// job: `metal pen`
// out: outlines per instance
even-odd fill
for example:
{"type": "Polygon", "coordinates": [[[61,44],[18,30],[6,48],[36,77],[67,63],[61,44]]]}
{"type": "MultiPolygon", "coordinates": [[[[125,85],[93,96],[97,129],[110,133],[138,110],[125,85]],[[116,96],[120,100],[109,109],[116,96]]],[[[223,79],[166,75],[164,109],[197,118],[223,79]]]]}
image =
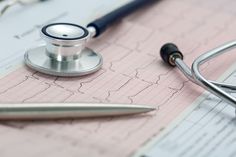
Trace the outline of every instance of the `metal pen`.
{"type": "Polygon", "coordinates": [[[8,120],[37,119],[55,119],[78,118],[99,117],[114,116],[118,116],[136,114],[144,113],[155,110],[155,108],[147,106],[138,105],[122,104],[112,104],[78,103],[24,103],[12,104],[6,103],[4,104],[0,104],[0,120],[8,120]]]}

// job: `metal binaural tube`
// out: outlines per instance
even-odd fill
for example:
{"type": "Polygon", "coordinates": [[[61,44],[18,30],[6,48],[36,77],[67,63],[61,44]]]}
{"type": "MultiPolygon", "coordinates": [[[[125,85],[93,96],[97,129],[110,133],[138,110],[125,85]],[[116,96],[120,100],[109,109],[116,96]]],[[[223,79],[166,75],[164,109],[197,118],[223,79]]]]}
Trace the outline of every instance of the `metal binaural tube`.
{"type": "Polygon", "coordinates": [[[236,41],[235,41],[228,43],[214,49],[200,56],[193,62],[192,67],[192,73],[194,78],[198,83],[201,86],[210,92],[227,102],[232,106],[235,108],[236,108],[236,98],[220,88],[220,87],[215,84],[212,83],[203,77],[199,70],[200,65],[201,65],[207,61],[230,50],[236,47],[236,41]]]}

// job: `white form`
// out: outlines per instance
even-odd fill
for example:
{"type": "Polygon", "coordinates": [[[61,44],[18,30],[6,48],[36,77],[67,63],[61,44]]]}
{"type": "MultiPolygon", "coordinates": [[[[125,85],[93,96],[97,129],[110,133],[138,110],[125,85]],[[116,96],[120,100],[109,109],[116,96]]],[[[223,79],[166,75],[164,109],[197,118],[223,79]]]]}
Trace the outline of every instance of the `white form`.
{"type": "MultiPolygon", "coordinates": [[[[156,138],[139,151],[135,156],[140,157],[236,157],[236,124],[235,109],[223,101],[211,94],[205,93],[190,107],[161,135],[156,138]]],[[[236,63],[224,76],[225,82],[232,84],[236,84],[236,63]]],[[[236,93],[232,93],[232,95],[236,96],[236,93]]]]}

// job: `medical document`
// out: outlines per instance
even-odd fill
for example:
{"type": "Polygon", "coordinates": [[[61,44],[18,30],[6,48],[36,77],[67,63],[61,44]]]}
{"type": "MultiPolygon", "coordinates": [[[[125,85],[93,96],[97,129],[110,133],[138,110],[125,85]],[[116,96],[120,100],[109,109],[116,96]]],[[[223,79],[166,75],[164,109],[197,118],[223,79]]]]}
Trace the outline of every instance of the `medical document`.
{"type": "MultiPolygon", "coordinates": [[[[46,24],[54,22],[70,22],[84,25],[123,4],[128,2],[128,0],[78,0],[50,0],[45,2],[28,6],[15,6],[0,18],[0,71],[1,75],[0,84],[0,102],[7,102],[11,103],[18,102],[24,103],[31,102],[92,102],[138,104],[148,105],[158,108],[154,112],[146,114],[121,117],[44,121],[27,121],[23,122],[17,121],[0,121],[0,157],[10,157],[18,155],[36,157],[42,156],[49,157],[55,156],[60,157],[65,156],[76,157],[80,156],[103,157],[127,157],[133,155],[155,137],[160,135],[173,121],[201,95],[204,90],[189,81],[175,68],[171,68],[163,64],[159,54],[160,47],[167,42],[174,42],[185,55],[184,59],[189,66],[195,58],[206,51],[224,43],[236,39],[236,25],[236,0],[165,0],[159,1],[154,5],[144,8],[134,13],[113,26],[104,35],[92,41],[88,46],[100,53],[104,59],[103,69],[94,74],[83,77],[64,78],[45,75],[29,69],[23,64],[23,55],[27,49],[44,43],[41,39],[39,33],[41,27],[46,24]]],[[[207,78],[218,79],[235,61],[235,51],[202,65],[202,71],[207,78]]],[[[5,3],[0,3],[1,8],[5,3]]]]}
{"type": "MultiPolygon", "coordinates": [[[[236,142],[235,109],[215,96],[206,92],[190,107],[186,110],[172,126],[161,136],[159,136],[144,148],[137,156],[154,157],[158,156],[165,157],[221,157],[234,157],[236,152],[236,142]]],[[[225,76],[225,82],[231,84],[236,84],[236,64],[225,76]]],[[[236,96],[236,94],[232,93],[233,96],[236,96]]]]}

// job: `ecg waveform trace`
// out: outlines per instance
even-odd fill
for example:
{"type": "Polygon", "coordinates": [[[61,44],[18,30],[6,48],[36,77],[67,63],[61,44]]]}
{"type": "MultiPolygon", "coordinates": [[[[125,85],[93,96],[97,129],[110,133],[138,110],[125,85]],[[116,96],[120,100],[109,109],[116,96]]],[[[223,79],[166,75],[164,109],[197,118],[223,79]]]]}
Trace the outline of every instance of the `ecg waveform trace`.
{"type": "MultiPolygon", "coordinates": [[[[48,76],[31,70],[23,66],[0,80],[0,102],[20,102],[24,103],[29,102],[104,102],[151,105],[157,108],[155,112],[145,115],[138,115],[126,117],[76,120],[44,122],[2,122],[0,126],[0,140],[1,138],[0,148],[1,156],[11,156],[16,153],[33,156],[64,156],[70,154],[70,156],[84,156],[88,154],[91,156],[129,156],[153,137],[161,132],[166,127],[188,106],[200,95],[203,90],[194,85],[181,75],[177,69],[173,69],[163,64],[159,55],[159,50],[162,45],[167,42],[172,42],[176,43],[185,55],[185,61],[189,64],[201,53],[227,41],[235,39],[235,30],[236,22],[232,20],[236,17],[236,12],[234,8],[236,4],[233,0],[226,0],[227,2],[219,0],[185,0],[181,1],[173,0],[161,1],[155,5],[143,9],[126,18],[120,23],[110,29],[100,38],[93,41],[89,46],[101,53],[104,58],[104,66],[99,72],[85,77],[65,78],[48,76]],[[14,152],[7,148],[14,147],[14,152]]],[[[236,58],[225,56],[209,62],[202,67],[203,72],[210,78],[215,79],[219,77],[233,62],[236,58]]]]}
{"type": "MultiPolygon", "coordinates": [[[[181,115],[179,119],[165,131],[162,135],[158,137],[145,147],[144,151],[138,152],[137,157],[147,156],[152,157],[158,156],[167,157],[171,156],[174,157],[188,157],[192,156],[201,157],[219,157],[223,156],[227,157],[231,157],[235,156],[235,135],[235,109],[231,106],[222,100],[211,94],[205,93],[185,112],[181,115]]],[[[230,84],[234,84],[236,80],[236,76],[235,65],[224,76],[224,82],[230,84]]],[[[234,96],[235,96],[235,93],[230,93],[234,96]]]]}

